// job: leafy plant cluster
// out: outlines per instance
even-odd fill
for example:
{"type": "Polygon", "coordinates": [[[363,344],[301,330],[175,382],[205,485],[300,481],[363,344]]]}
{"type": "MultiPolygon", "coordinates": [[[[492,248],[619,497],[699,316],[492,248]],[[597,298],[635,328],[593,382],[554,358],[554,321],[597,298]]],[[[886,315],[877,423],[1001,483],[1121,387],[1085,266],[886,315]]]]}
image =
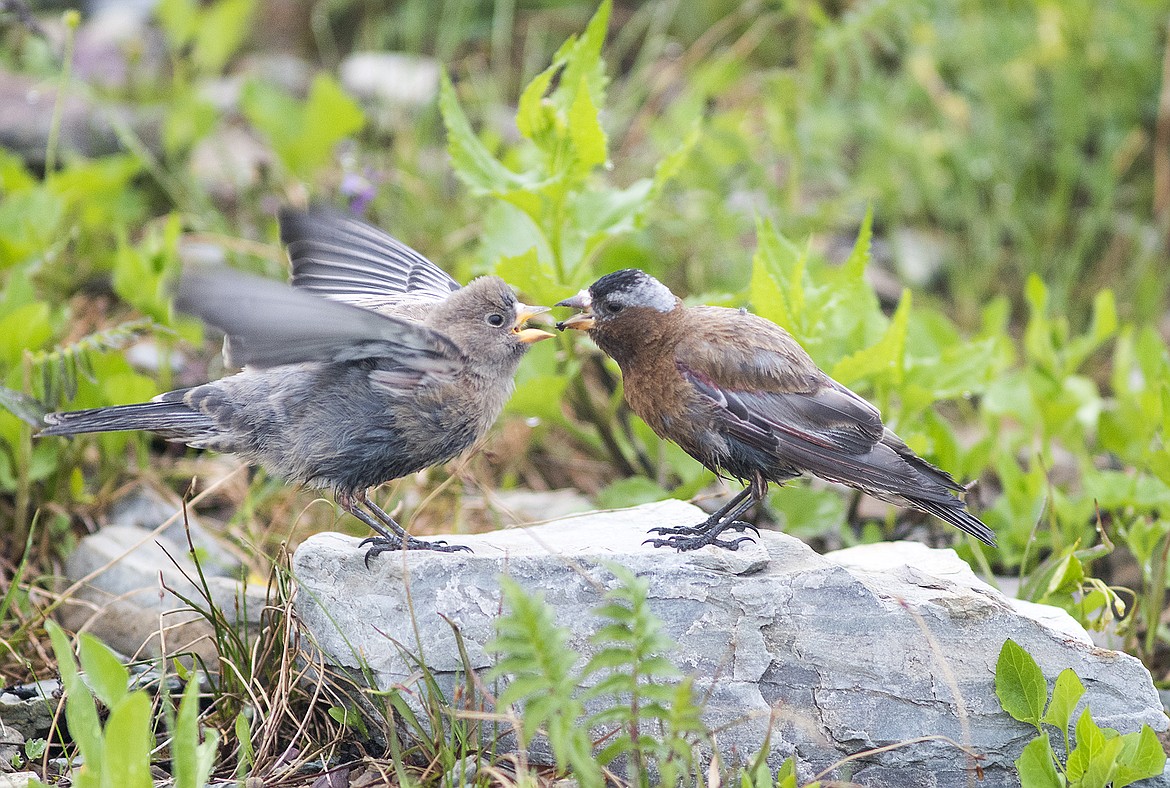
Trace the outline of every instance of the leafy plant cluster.
{"type": "MultiPolygon", "coordinates": [[[[589,639],[594,654],[586,661],[569,644],[571,632],[555,621],[554,612],[539,594],[530,594],[509,578],[502,578],[505,613],[497,620],[497,636],[489,645],[499,656],[489,676],[508,680],[497,701],[500,707],[516,706],[520,713],[518,749],[526,750],[541,733],[552,749],[559,772],[570,774],[583,788],[598,787],[616,782],[633,786],[701,784],[700,760],[716,750],[710,733],[701,720],[693,684],[669,658],[674,645],[648,604],[649,583],[621,565],[607,564],[618,583],[605,594],[605,603],[594,611],[600,625],[589,639]]],[[[763,751],[734,777],[746,788],[797,788],[795,761],[790,758],[775,774],[768,768],[763,751]]]]}
{"type": "Polygon", "coordinates": [[[1038,733],[1024,748],[1016,763],[1023,788],[1123,788],[1140,780],[1161,775],[1165,766],[1166,755],[1154,731],[1146,724],[1138,731],[1122,735],[1110,728],[1098,727],[1087,704],[1073,724],[1074,713],[1086,689],[1073,670],[1065,668],[1058,676],[1051,693],[1039,666],[1031,655],[1011,639],[1006,639],[997,661],[995,679],[996,693],[1004,710],[1016,719],[1034,726],[1038,733]],[[1054,748],[1049,728],[1055,728],[1060,735],[1054,748]]]}
{"type": "MultiPolygon", "coordinates": [[[[150,766],[157,757],[154,730],[156,715],[151,697],[145,689],[129,690],[131,676],[115,654],[92,635],[82,634],[79,638],[80,670],[67,636],[54,621],[46,624],[58,663],[65,692],[65,718],[83,764],[72,776],[72,784],[84,788],[150,788],[154,783],[150,766]],[[99,717],[97,700],[106,708],[105,722],[99,717]]],[[[168,696],[162,696],[169,732],[166,753],[176,788],[201,788],[205,786],[215,764],[219,736],[214,731],[201,729],[199,722],[199,681],[192,674],[187,682],[176,712],[168,696]]]]}

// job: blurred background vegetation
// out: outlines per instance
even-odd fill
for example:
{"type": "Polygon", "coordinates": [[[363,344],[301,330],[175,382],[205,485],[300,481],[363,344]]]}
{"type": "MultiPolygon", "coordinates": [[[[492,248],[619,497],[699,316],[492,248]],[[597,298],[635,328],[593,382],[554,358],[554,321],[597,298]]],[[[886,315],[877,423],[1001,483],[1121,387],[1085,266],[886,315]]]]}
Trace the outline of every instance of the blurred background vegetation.
{"type": "MultiPolygon", "coordinates": [[[[87,6],[0,4],[0,396],[0,553],[5,576],[50,577],[70,547],[128,487],[147,484],[183,492],[235,474],[207,504],[230,536],[262,557],[321,528],[358,528],[306,493],[213,458],[132,433],[36,442],[32,425],[43,410],[133,402],[222,373],[215,342],[171,311],[168,284],[184,262],[213,260],[282,278],[286,270],[274,218],[278,205],[315,199],[349,207],[435,260],[460,280],[498,271],[535,302],[552,303],[614,268],[640,266],[695,302],[746,305],[790,329],[826,370],[882,407],[887,422],[919,452],[969,482],[971,507],[1000,534],[1000,550],[956,546],[980,571],[1018,577],[1020,596],[1061,605],[1086,624],[1104,628],[1166,681],[1170,632],[1163,615],[1170,545],[1170,366],[1165,345],[1170,226],[1170,65],[1165,51],[1170,4],[1148,0],[780,2],[619,2],[590,29],[593,1],[162,0],[87,6]]],[[[379,491],[420,533],[485,529],[514,520],[500,491],[578,488],[598,507],[710,493],[714,478],[624,410],[616,368],[565,336],[530,353],[506,417],[479,454],[379,491]]],[[[763,519],[824,548],[895,537],[953,540],[934,524],[822,485],[799,482],[776,492],[763,519]]],[[[9,609],[15,620],[31,620],[35,604],[26,598],[9,609]]]]}

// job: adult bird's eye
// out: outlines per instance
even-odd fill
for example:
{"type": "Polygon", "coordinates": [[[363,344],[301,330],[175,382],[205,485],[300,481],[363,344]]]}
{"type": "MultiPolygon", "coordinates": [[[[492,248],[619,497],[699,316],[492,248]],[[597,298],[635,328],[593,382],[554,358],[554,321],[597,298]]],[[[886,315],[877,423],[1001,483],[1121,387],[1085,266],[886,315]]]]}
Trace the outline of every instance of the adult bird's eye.
{"type": "Polygon", "coordinates": [[[492,313],[487,316],[486,320],[488,324],[494,327],[499,327],[503,325],[505,321],[504,316],[498,313],[492,313]]]}

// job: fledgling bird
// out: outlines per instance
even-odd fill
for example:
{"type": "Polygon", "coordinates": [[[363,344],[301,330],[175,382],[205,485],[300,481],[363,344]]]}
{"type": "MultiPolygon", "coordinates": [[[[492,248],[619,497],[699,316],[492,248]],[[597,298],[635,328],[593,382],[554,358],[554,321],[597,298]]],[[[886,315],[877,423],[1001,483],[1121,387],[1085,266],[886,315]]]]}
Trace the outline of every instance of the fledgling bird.
{"type": "Polygon", "coordinates": [[[283,479],[333,491],[338,504],[378,534],[366,540],[366,560],[390,549],[427,549],[447,552],[467,548],[415,539],[367,496],[371,487],[450,460],[475,443],[495,421],[511,393],[519,361],[532,344],[554,335],[526,325],[527,319],[548,309],[523,305],[504,281],[489,275],[461,287],[436,266],[378,229],[332,211],[282,214],[282,238],[288,243],[295,287],[222,269],[186,273],[180,280],[175,305],[225,332],[227,362],[242,371],[207,384],[165,393],[146,403],[49,414],[41,436],[142,429],[190,446],[234,453],[283,479]]]}
{"type": "Polygon", "coordinates": [[[606,275],[575,296],[556,304],[582,310],[556,327],[582,330],[621,367],[626,402],[659,436],[676,443],[710,470],[740,479],[747,487],[706,521],[693,527],[651,529],[668,538],[647,540],[654,545],[689,550],[712,544],[733,550],[750,537],[719,539],[724,530],[742,531],[751,527],[736,520],[752,505],[763,500],[769,482],[782,483],[805,472],[858,489],[877,498],[932,514],[994,547],[994,533],[970,512],[955,494],[964,490],[950,475],[922,459],[882,423],[877,408],[828,376],[781,326],[743,310],[706,306],[686,307],[667,287],[639,269],[626,269],[606,275]]]}

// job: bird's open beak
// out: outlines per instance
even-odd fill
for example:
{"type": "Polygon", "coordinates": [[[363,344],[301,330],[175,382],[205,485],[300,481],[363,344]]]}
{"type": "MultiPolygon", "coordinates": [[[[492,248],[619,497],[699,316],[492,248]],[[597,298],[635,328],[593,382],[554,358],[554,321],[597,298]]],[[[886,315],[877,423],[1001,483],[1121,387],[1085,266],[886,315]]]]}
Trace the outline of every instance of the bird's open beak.
{"type": "Polygon", "coordinates": [[[537,306],[530,306],[517,302],[516,307],[516,317],[512,329],[513,333],[517,335],[520,342],[527,344],[535,343],[555,336],[554,334],[539,329],[526,327],[525,323],[531,318],[549,311],[549,307],[537,306]]]}
{"type": "Polygon", "coordinates": [[[582,310],[577,314],[556,324],[557,329],[562,331],[566,329],[587,330],[591,329],[595,323],[595,319],[591,309],[591,298],[587,290],[582,290],[574,296],[557,303],[557,307],[568,307],[582,310]]]}

